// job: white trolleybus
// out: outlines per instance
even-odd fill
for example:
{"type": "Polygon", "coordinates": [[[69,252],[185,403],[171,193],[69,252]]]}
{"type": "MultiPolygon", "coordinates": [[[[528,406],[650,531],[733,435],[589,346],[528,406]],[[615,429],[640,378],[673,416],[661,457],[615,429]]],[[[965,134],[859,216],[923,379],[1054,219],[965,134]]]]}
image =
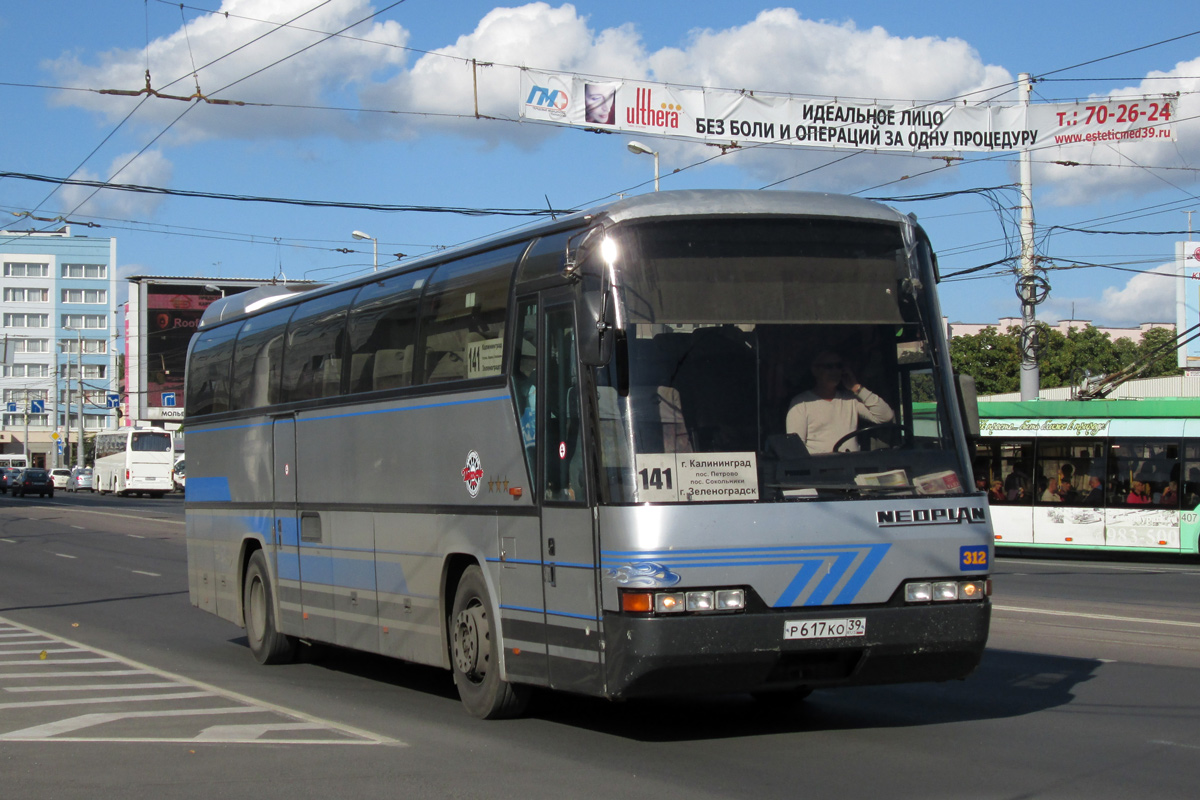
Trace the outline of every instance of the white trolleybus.
{"type": "Polygon", "coordinates": [[[1197,553],[1200,538],[1200,401],[1188,399],[1150,399],[1142,400],[979,402],[981,436],[975,452],[975,475],[978,487],[987,489],[994,519],[995,545],[1026,548],[1197,553]]]}
{"type": "Polygon", "coordinates": [[[95,441],[94,488],[98,492],[120,495],[145,495],[160,497],[173,489],[171,471],[175,460],[172,433],[163,429],[151,428],[122,428],[117,430],[98,433],[95,441]]]}
{"type": "Polygon", "coordinates": [[[514,234],[298,295],[267,286],[210,305],[190,346],[187,377],[189,583],[192,603],[246,628],[251,651],[262,663],[288,661],[302,641],[326,642],[448,668],[469,712],[484,718],[517,714],[534,686],[617,699],[673,693],[742,692],[800,697],[816,687],[964,678],[979,663],[988,633],[992,531],[983,494],[972,493],[961,396],[949,370],[931,249],[914,219],[871,202],[829,195],[771,192],[686,191],[630,198],[514,234]],[[819,358],[838,382],[845,433],[811,445],[794,429],[801,396],[819,382],[811,364],[819,358]],[[855,423],[869,396],[874,420],[855,423]]]}

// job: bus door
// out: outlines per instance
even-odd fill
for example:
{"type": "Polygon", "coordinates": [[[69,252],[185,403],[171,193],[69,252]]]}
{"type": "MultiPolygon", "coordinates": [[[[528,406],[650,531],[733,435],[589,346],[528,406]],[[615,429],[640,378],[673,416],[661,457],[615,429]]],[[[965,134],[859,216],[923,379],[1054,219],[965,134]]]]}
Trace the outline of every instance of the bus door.
{"type": "Polygon", "coordinates": [[[537,386],[538,448],[541,509],[543,590],[546,613],[546,636],[550,686],[558,689],[596,692],[603,673],[597,586],[597,554],[595,521],[589,501],[582,417],[580,370],[577,359],[575,307],[566,293],[543,294],[542,334],[537,386]]]}
{"type": "Polygon", "coordinates": [[[291,415],[274,419],[272,425],[273,459],[273,506],[274,546],[269,548],[277,582],[276,592],[279,604],[279,630],[293,634],[304,630],[301,584],[299,515],[297,510],[296,469],[296,420],[291,415]]]}

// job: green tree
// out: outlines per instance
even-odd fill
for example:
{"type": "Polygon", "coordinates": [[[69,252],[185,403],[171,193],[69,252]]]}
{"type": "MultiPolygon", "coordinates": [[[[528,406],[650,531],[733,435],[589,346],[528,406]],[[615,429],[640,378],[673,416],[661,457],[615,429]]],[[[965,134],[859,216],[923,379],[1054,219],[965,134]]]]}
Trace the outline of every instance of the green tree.
{"type": "Polygon", "coordinates": [[[949,346],[952,365],[955,372],[972,376],[975,380],[978,394],[985,395],[1017,391],[1019,387],[1020,355],[1019,348],[1019,335],[1015,337],[1012,333],[1000,334],[995,327],[989,327],[977,334],[952,337],[949,346]]]}
{"type": "Polygon", "coordinates": [[[1150,359],[1150,365],[1139,373],[1139,377],[1149,377],[1172,376],[1182,374],[1182,370],[1178,366],[1177,347],[1169,346],[1175,340],[1175,333],[1173,329],[1161,328],[1153,328],[1146,331],[1136,350],[1137,356],[1142,359],[1150,359]],[[1158,351],[1157,355],[1151,355],[1158,351]]]}
{"type": "MultiPolygon", "coordinates": [[[[1109,335],[1090,325],[1080,329],[1072,328],[1066,336],[1043,323],[1039,323],[1039,348],[1038,357],[1041,389],[1080,384],[1086,375],[1107,376],[1160,350],[1138,377],[1154,377],[1180,374],[1175,349],[1169,346],[1175,335],[1172,329],[1158,328],[1150,329],[1137,344],[1127,337],[1112,342],[1109,335]]],[[[1018,391],[1020,386],[1020,329],[1014,325],[1002,334],[991,326],[974,335],[953,337],[950,343],[951,362],[955,371],[975,377],[978,393],[984,395],[1018,391]]]]}
{"type": "Polygon", "coordinates": [[[1109,335],[1090,325],[1080,329],[1071,328],[1066,336],[1040,323],[1041,333],[1039,363],[1041,388],[1048,388],[1080,384],[1087,373],[1094,376],[1111,374],[1123,366],[1120,356],[1109,335]]]}

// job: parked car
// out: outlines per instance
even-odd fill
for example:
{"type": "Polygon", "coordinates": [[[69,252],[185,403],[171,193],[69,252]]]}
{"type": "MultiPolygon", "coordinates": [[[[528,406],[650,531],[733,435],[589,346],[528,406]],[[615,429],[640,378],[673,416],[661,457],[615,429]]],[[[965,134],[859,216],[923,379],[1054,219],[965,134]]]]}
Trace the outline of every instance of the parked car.
{"type": "Polygon", "coordinates": [[[172,471],[172,480],[175,489],[179,491],[185,491],[185,484],[186,480],[185,469],[185,459],[180,459],[175,464],[172,471]]]}
{"type": "Polygon", "coordinates": [[[54,491],[54,483],[48,470],[40,468],[25,468],[12,481],[12,491],[14,495],[23,497],[33,493],[43,497],[53,497],[54,491]]]}
{"type": "Polygon", "coordinates": [[[50,473],[54,488],[59,489],[66,489],[69,483],[71,476],[71,470],[66,468],[57,468],[50,470],[50,473]]]}
{"type": "Polygon", "coordinates": [[[71,477],[67,484],[66,490],[72,492],[83,490],[94,491],[94,480],[92,468],[88,467],[80,468],[76,467],[71,470],[71,477]]]}

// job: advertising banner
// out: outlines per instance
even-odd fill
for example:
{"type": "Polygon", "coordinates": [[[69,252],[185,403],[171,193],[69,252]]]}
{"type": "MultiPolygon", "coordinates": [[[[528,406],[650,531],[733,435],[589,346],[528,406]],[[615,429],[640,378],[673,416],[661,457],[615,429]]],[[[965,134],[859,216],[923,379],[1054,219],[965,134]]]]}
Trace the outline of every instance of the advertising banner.
{"type": "Polygon", "coordinates": [[[1175,140],[1173,121],[1178,115],[1176,97],[1156,96],[1115,101],[1100,100],[1023,106],[973,105],[903,101],[881,102],[808,98],[632,81],[603,81],[576,75],[522,70],[520,112],[523,118],[594,129],[684,138],[719,145],[772,144],[912,152],[1010,151],[1031,147],[1089,143],[1136,143],[1158,139],[1175,140]]]}

